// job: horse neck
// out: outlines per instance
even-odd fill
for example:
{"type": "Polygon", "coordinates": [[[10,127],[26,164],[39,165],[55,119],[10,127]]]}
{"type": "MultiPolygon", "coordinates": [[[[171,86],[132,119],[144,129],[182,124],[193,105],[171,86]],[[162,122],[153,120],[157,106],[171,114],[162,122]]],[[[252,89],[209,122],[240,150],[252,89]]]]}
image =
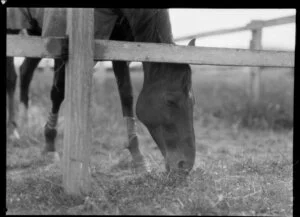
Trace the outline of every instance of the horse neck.
{"type": "MultiPolygon", "coordinates": [[[[132,33],[136,42],[164,43],[170,44],[174,44],[173,39],[171,25],[169,15],[167,10],[156,10],[134,9],[121,9],[122,14],[126,17],[132,31],[132,33]]],[[[171,86],[177,88],[180,86],[187,84],[189,87],[190,69],[188,64],[161,63],[147,62],[143,62],[144,76],[144,80],[143,89],[155,87],[170,88],[171,86]]]]}
{"type": "Polygon", "coordinates": [[[168,11],[166,10],[150,10],[152,11],[147,13],[147,9],[146,12],[141,14],[140,17],[140,22],[136,22],[134,26],[135,41],[144,42],[161,43],[174,44],[173,39],[171,25],[168,11]]]}
{"type": "MultiPolygon", "coordinates": [[[[171,25],[168,12],[167,10],[160,10],[155,13],[152,17],[145,17],[141,20],[148,20],[147,23],[137,24],[133,26],[136,27],[133,32],[135,33],[135,41],[141,42],[158,43],[174,44],[173,39],[171,25]]],[[[144,78],[144,87],[151,85],[159,80],[161,81],[164,80],[168,81],[166,70],[168,70],[168,63],[143,62],[144,78]]]]}

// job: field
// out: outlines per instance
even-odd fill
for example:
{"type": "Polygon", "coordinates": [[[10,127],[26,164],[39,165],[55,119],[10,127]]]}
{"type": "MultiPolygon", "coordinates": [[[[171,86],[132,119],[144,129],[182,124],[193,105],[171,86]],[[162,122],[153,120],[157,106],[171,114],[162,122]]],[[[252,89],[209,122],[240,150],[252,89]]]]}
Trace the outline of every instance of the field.
{"type": "MultiPolygon", "coordinates": [[[[249,109],[249,74],[246,68],[211,67],[205,66],[193,66],[193,89],[196,100],[194,115],[194,124],[196,139],[196,163],[189,176],[184,180],[165,174],[163,158],[145,127],[138,121],[138,127],[141,149],[147,159],[151,172],[143,174],[136,174],[130,170],[130,153],[124,149],[126,141],[126,130],[122,115],[119,97],[114,77],[111,73],[106,73],[101,66],[94,75],[92,110],[93,118],[93,138],[91,162],[92,184],[93,192],[83,197],[66,196],[62,187],[62,178],[59,161],[54,163],[50,159],[41,157],[40,152],[44,145],[43,128],[51,103],[49,98],[53,74],[51,70],[37,70],[30,89],[31,99],[28,128],[22,129],[20,141],[7,138],[6,193],[7,214],[99,214],[196,215],[229,215],[292,216],[293,194],[292,180],[293,176],[293,97],[294,77],[290,70],[265,68],[262,74],[262,88],[261,103],[255,110],[249,109]]],[[[57,149],[62,156],[63,127],[63,104],[58,123],[57,149]]],[[[135,100],[141,88],[143,77],[141,73],[131,73],[135,91],[135,100]]]]}

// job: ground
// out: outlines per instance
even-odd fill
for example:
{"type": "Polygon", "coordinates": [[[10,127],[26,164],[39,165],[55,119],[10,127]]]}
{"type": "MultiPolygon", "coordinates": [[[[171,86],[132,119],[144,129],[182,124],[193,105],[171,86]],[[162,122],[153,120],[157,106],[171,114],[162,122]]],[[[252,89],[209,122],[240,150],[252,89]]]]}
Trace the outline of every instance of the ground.
{"type": "MultiPolygon", "coordinates": [[[[50,159],[41,157],[40,152],[44,146],[43,127],[51,105],[49,97],[53,74],[51,70],[37,70],[30,90],[31,100],[28,127],[22,129],[20,140],[7,139],[6,205],[8,214],[93,214],[202,215],[267,215],[292,216],[293,194],[292,178],[293,174],[293,84],[294,80],[291,71],[280,69],[263,69],[261,103],[254,113],[248,109],[249,95],[248,91],[249,73],[247,68],[239,68],[195,66],[193,76],[193,88],[196,100],[194,116],[194,124],[196,140],[196,160],[194,168],[186,179],[165,174],[163,157],[145,127],[138,121],[138,127],[141,149],[147,160],[151,171],[144,174],[135,174],[130,168],[130,153],[124,148],[126,141],[126,130],[114,77],[100,68],[94,75],[92,108],[93,122],[93,138],[91,162],[92,186],[92,193],[79,197],[67,195],[62,188],[62,176],[59,162],[52,163],[50,159]]],[[[62,156],[63,128],[63,104],[58,124],[57,150],[62,156]]],[[[134,71],[132,75],[136,99],[142,84],[142,75],[134,71]]]]}

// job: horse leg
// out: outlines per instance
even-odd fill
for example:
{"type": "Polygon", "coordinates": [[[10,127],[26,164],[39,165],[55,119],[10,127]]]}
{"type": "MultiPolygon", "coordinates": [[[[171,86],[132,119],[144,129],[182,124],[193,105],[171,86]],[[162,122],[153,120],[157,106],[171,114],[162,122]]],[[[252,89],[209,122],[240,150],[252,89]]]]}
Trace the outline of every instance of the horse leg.
{"type": "Polygon", "coordinates": [[[132,86],[130,76],[129,67],[125,61],[113,61],[113,68],[116,79],[120,97],[121,101],[123,115],[127,126],[128,144],[126,147],[129,151],[132,157],[134,165],[139,167],[141,166],[145,168],[145,163],[144,158],[140,151],[139,147],[139,143],[136,128],[136,122],[134,117],[133,106],[133,99],[132,86]]]}
{"type": "Polygon", "coordinates": [[[21,126],[25,126],[27,125],[28,117],[28,104],[29,98],[28,96],[30,83],[33,77],[33,73],[41,59],[42,58],[25,58],[25,59],[20,67],[20,101],[21,103],[19,107],[19,111],[20,123],[21,126]]]}
{"type": "Polygon", "coordinates": [[[52,107],[51,112],[49,112],[49,114],[44,130],[44,134],[46,142],[46,144],[44,149],[42,153],[45,154],[49,152],[55,152],[55,141],[57,133],[56,126],[57,128],[58,115],[61,104],[63,102],[64,98],[65,72],[65,68],[64,64],[62,60],[55,59],[54,70],[54,76],[53,83],[51,91],[51,95],[52,107]]]}
{"type": "Polygon", "coordinates": [[[17,75],[14,66],[14,61],[13,57],[7,57],[6,61],[7,66],[6,77],[6,90],[8,98],[8,119],[9,129],[12,130],[13,134],[11,135],[14,136],[16,138],[20,138],[20,137],[17,131],[17,126],[15,118],[15,106],[14,97],[16,86],[17,75]]]}
{"type": "MultiPolygon", "coordinates": [[[[41,60],[41,58],[31,58],[27,57],[25,59],[20,67],[20,102],[19,111],[20,123],[22,126],[26,126],[28,121],[28,115],[29,87],[35,70],[37,66],[41,60]]],[[[36,36],[40,36],[41,32],[39,28],[35,27],[26,30],[28,34],[29,35],[36,36]]]]}

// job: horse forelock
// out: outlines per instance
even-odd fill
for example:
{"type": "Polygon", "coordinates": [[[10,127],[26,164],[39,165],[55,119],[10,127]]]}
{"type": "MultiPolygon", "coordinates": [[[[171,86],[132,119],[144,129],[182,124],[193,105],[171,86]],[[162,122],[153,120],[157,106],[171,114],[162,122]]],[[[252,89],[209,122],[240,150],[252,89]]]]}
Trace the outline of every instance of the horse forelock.
{"type": "Polygon", "coordinates": [[[188,98],[189,94],[192,85],[191,78],[191,69],[189,65],[190,64],[172,63],[167,63],[169,64],[165,64],[165,70],[161,73],[165,73],[168,75],[168,79],[172,81],[179,82],[183,92],[188,98]]]}
{"type": "Polygon", "coordinates": [[[172,86],[179,86],[181,91],[188,97],[191,90],[192,85],[191,78],[191,69],[189,65],[190,64],[172,63],[155,63],[151,62],[153,63],[144,63],[145,78],[145,82],[149,84],[162,83],[165,88],[169,88],[169,87],[173,89],[172,86]]]}

